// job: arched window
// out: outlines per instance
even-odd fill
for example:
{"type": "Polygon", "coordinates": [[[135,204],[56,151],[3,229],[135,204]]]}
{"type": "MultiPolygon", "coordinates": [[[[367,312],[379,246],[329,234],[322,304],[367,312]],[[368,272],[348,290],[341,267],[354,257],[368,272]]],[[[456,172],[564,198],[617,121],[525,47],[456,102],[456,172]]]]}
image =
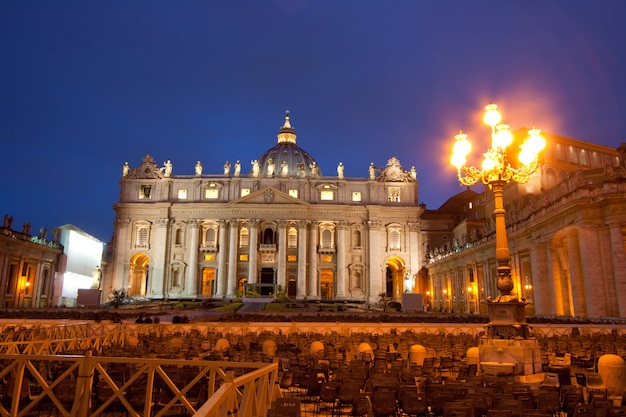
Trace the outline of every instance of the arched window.
{"type": "Polygon", "coordinates": [[[321,247],[324,248],[332,248],[332,233],[330,230],[326,229],[322,231],[321,247]]]}
{"type": "Polygon", "coordinates": [[[288,233],[288,248],[296,248],[297,246],[297,229],[292,227],[293,228],[289,228],[288,233]]]}
{"type": "Polygon", "coordinates": [[[360,230],[354,230],[352,234],[352,246],[355,247],[361,247],[361,234],[360,230]]]}
{"type": "Polygon", "coordinates": [[[249,245],[249,230],[244,227],[240,229],[239,244],[240,247],[248,247],[249,245]]]}
{"type": "Polygon", "coordinates": [[[210,246],[214,246],[216,243],[216,230],[213,228],[208,228],[205,235],[206,237],[206,245],[210,246]]]}

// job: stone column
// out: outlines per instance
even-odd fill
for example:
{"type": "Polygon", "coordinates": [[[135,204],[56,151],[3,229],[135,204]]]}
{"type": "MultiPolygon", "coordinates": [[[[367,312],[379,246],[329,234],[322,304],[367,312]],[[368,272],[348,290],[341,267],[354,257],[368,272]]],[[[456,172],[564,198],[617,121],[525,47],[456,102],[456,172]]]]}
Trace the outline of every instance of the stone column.
{"type": "Polygon", "coordinates": [[[198,284],[197,280],[198,272],[198,243],[199,231],[198,233],[199,221],[196,219],[192,219],[187,222],[187,227],[189,234],[189,246],[187,252],[189,256],[188,260],[187,277],[184,286],[184,293],[186,296],[195,298],[198,294],[198,284]]]}
{"type": "Polygon", "coordinates": [[[414,293],[422,290],[419,282],[416,282],[416,278],[421,268],[420,257],[424,255],[420,251],[419,233],[421,229],[420,223],[408,223],[409,237],[409,247],[407,251],[409,254],[409,261],[410,263],[407,269],[411,276],[412,286],[414,293]]]}
{"type": "MultiPolygon", "coordinates": [[[[604,312],[593,317],[609,316],[607,317],[619,317],[618,298],[618,294],[616,291],[616,278],[614,268],[614,259],[612,255],[611,230],[611,225],[603,225],[601,226],[592,228],[590,232],[595,232],[597,235],[597,246],[593,241],[589,242],[583,241],[585,245],[581,250],[584,251],[591,250],[590,254],[584,253],[584,262],[595,263],[595,268],[600,271],[594,275],[586,275],[589,276],[596,276],[601,280],[602,286],[595,280],[587,280],[586,283],[594,289],[589,291],[597,295],[598,299],[601,299],[604,312]]],[[[593,314],[590,310],[589,315],[593,314]]],[[[622,227],[618,226],[618,229],[622,227]]]]}
{"type": "Polygon", "coordinates": [[[298,221],[298,266],[297,289],[297,299],[302,299],[306,297],[306,271],[307,261],[306,257],[307,251],[307,245],[306,247],[307,238],[306,234],[307,230],[307,224],[310,222],[304,221],[298,221]]]}
{"type": "Polygon", "coordinates": [[[368,238],[368,252],[369,260],[368,279],[366,284],[368,301],[371,304],[376,304],[378,301],[379,294],[383,292],[385,276],[384,275],[384,267],[381,255],[382,251],[381,249],[385,245],[381,245],[382,225],[380,221],[375,220],[367,222],[368,238]]]}
{"type": "Polygon", "coordinates": [[[154,233],[151,233],[151,247],[156,248],[153,252],[154,259],[151,259],[153,267],[152,272],[149,277],[148,291],[151,298],[166,298],[166,294],[164,292],[166,280],[165,273],[166,254],[168,253],[167,248],[170,242],[168,238],[168,226],[171,221],[167,218],[156,219],[154,223],[155,227],[154,233]]]}
{"type": "Polygon", "coordinates": [[[228,269],[227,283],[228,281],[226,297],[230,298],[236,298],[237,294],[238,280],[237,274],[238,254],[238,248],[239,220],[229,220],[230,226],[229,248],[228,269]]]}
{"type": "Polygon", "coordinates": [[[317,240],[318,236],[317,223],[310,223],[309,228],[309,247],[308,245],[309,253],[309,282],[308,295],[309,299],[319,299],[319,290],[318,279],[317,262],[318,258],[317,249],[317,240]]]}
{"type": "MultiPolygon", "coordinates": [[[[626,294],[626,256],[624,251],[625,241],[624,233],[620,224],[610,224],[611,248],[611,252],[608,256],[612,257],[613,263],[612,271],[615,278],[615,294],[626,294]]],[[[626,317],[626,297],[621,296],[617,298],[619,313],[619,317],[626,317]]]]}
{"type": "Polygon", "coordinates": [[[538,242],[531,250],[531,257],[534,257],[534,262],[531,261],[533,281],[533,300],[536,315],[552,315],[554,311],[552,292],[549,283],[550,271],[548,267],[548,263],[547,246],[545,242],[538,242]]]}
{"type": "Polygon", "coordinates": [[[130,255],[127,250],[132,246],[133,233],[129,233],[129,227],[131,223],[130,219],[125,218],[116,220],[117,225],[116,229],[115,244],[116,250],[114,253],[114,260],[113,269],[109,277],[105,277],[107,282],[102,282],[102,289],[109,295],[113,289],[126,289],[128,285],[128,277],[127,268],[124,267],[130,260],[130,255]]]}
{"type": "MultiPolygon", "coordinates": [[[[283,291],[287,292],[286,279],[286,260],[287,238],[286,234],[287,222],[282,220],[278,222],[278,232],[277,275],[277,285],[281,287],[283,291]]],[[[278,288],[275,290],[278,291],[278,288]]]]}
{"type": "Polygon", "coordinates": [[[570,272],[572,303],[574,307],[573,316],[587,317],[587,310],[585,288],[584,280],[581,262],[578,233],[576,229],[571,229],[567,235],[567,240],[568,256],[570,264],[570,272]]]}
{"type": "Polygon", "coordinates": [[[249,220],[249,256],[248,279],[248,283],[253,284],[257,283],[257,266],[258,244],[258,230],[259,220],[249,220]]]}
{"type": "Polygon", "coordinates": [[[606,308],[606,297],[613,292],[607,291],[606,278],[602,271],[602,262],[603,258],[598,234],[603,232],[597,229],[594,225],[593,229],[587,227],[579,229],[579,251],[582,282],[586,306],[586,315],[589,317],[601,317],[610,315],[606,308]],[[586,277],[593,277],[596,279],[583,279],[586,277]]]}
{"type": "Polygon", "coordinates": [[[218,259],[217,282],[215,294],[216,297],[221,298],[225,296],[227,288],[227,274],[226,257],[228,249],[226,235],[227,237],[227,228],[228,224],[226,220],[219,220],[219,236],[218,259]]]}
{"type": "Polygon", "coordinates": [[[346,236],[347,227],[347,222],[342,221],[337,223],[337,243],[336,247],[337,261],[337,272],[336,283],[337,293],[335,298],[340,300],[346,298],[346,283],[347,279],[346,252],[347,241],[346,236]]]}

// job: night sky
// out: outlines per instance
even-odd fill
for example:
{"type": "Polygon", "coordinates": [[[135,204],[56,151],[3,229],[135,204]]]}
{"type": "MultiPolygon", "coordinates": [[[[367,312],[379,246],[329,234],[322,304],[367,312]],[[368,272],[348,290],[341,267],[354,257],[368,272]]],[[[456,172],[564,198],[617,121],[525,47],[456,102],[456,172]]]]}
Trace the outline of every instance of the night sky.
{"type": "Polygon", "coordinates": [[[315,158],[325,175],[336,175],[336,166],[341,160],[347,177],[366,177],[370,161],[381,167],[395,155],[407,170],[414,164],[420,185],[420,200],[433,210],[462,189],[448,161],[454,135],[462,128],[476,144],[472,164],[487,147],[490,131],[479,122],[485,104],[497,103],[511,128],[538,126],[543,131],[617,148],[626,138],[626,1],[531,0],[521,1],[416,0],[166,1],[152,0],[4,1],[0,1],[0,193],[0,215],[12,214],[16,231],[28,220],[34,231],[70,223],[106,242],[111,239],[123,162],[137,167],[145,154],[151,154],[159,164],[170,158],[174,174],[193,175],[195,161],[202,160],[205,174],[221,174],[224,161],[242,160],[242,173],[249,174],[250,162],[275,144],[285,111],[289,109],[298,144],[315,158]]]}

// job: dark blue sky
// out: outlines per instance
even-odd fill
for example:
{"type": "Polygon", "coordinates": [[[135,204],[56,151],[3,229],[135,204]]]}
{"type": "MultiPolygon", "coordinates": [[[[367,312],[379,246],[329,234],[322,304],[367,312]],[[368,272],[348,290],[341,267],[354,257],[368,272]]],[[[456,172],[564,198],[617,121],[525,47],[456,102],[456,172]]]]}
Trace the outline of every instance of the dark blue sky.
{"type": "Polygon", "coordinates": [[[535,125],[545,131],[616,148],[626,138],[626,2],[621,0],[583,1],[354,0],[196,1],[123,0],[89,1],[0,1],[0,139],[2,146],[0,170],[0,214],[13,214],[15,230],[29,220],[34,230],[70,223],[107,242],[111,239],[122,164],[137,166],[148,152],[160,163],[170,158],[176,174],[192,174],[195,161],[202,160],[205,173],[220,173],[225,160],[242,160],[244,173],[249,173],[249,162],[274,145],[286,109],[290,110],[299,145],[313,155],[326,175],[336,175],[336,163],[343,161],[346,175],[365,177],[370,161],[382,167],[390,157],[397,156],[405,168],[417,167],[421,201],[434,210],[452,195],[462,190],[448,161],[453,136],[462,128],[479,144],[473,158],[488,146],[488,130],[477,122],[486,103],[497,102],[511,128],[535,125]]]}

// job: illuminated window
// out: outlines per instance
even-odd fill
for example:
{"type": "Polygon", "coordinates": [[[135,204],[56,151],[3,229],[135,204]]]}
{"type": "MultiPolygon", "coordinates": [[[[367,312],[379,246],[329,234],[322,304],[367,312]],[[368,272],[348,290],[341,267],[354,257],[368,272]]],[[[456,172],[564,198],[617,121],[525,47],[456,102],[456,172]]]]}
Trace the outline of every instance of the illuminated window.
{"type": "Polygon", "coordinates": [[[334,200],[334,192],[331,190],[322,190],[320,194],[320,199],[323,201],[330,201],[334,200]]]}
{"type": "Polygon", "coordinates": [[[333,256],[331,255],[322,255],[321,258],[321,262],[325,263],[329,263],[333,261],[333,256]]]}
{"type": "Polygon", "coordinates": [[[297,255],[288,255],[287,257],[287,261],[290,262],[297,262],[297,255]]]}
{"type": "Polygon", "coordinates": [[[400,202],[400,188],[398,187],[389,187],[388,192],[388,201],[391,202],[400,202]]]}
{"type": "Polygon", "coordinates": [[[178,192],[178,199],[187,199],[187,190],[185,189],[179,189],[178,192]]]}
{"type": "Polygon", "coordinates": [[[205,190],[205,198],[210,199],[217,199],[219,196],[219,190],[214,188],[210,188],[205,190]]]}
{"type": "Polygon", "coordinates": [[[473,207],[473,203],[471,202],[469,202],[469,209],[472,209],[473,207]]]}
{"type": "Polygon", "coordinates": [[[568,161],[573,164],[578,164],[579,162],[578,154],[578,150],[577,148],[573,146],[569,146],[568,149],[568,161]]]}
{"type": "Polygon", "coordinates": [[[565,153],[563,144],[557,143],[555,145],[555,159],[557,159],[559,161],[565,161],[565,153]]]}
{"type": "Polygon", "coordinates": [[[598,152],[592,151],[591,154],[591,164],[593,168],[601,168],[602,166],[601,160],[600,156],[598,152]]]}
{"type": "Polygon", "coordinates": [[[290,189],[288,192],[288,193],[291,197],[298,198],[298,190],[296,189],[290,189]]]}
{"type": "Polygon", "coordinates": [[[140,192],[139,199],[151,199],[151,186],[149,185],[141,185],[140,188],[140,192]]]}
{"type": "Polygon", "coordinates": [[[585,166],[589,166],[589,155],[587,150],[581,148],[579,156],[580,164],[585,166]]]}
{"type": "Polygon", "coordinates": [[[288,248],[296,248],[297,246],[297,230],[294,228],[290,228],[288,231],[288,248]]]}
{"type": "Polygon", "coordinates": [[[249,257],[248,259],[248,254],[240,254],[239,256],[239,260],[242,261],[248,261],[249,257]]]}
{"type": "Polygon", "coordinates": [[[241,197],[243,197],[249,195],[251,191],[249,188],[243,188],[245,189],[241,189],[241,197]]]}
{"type": "Polygon", "coordinates": [[[205,254],[204,259],[204,260],[209,261],[214,261],[215,259],[215,254],[211,253],[212,254],[205,254]]]}
{"type": "Polygon", "coordinates": [[[361,201],[361,192],[353,192],[352,195],[352,201],[361,201]]]}
{"type": "Polygon", "coordinates": [[[246,228],[242,228],[240,231],[239,242],[239,246],[242,247],[248,247],[249,245],[249,230],[246,228]]]}

